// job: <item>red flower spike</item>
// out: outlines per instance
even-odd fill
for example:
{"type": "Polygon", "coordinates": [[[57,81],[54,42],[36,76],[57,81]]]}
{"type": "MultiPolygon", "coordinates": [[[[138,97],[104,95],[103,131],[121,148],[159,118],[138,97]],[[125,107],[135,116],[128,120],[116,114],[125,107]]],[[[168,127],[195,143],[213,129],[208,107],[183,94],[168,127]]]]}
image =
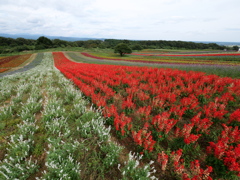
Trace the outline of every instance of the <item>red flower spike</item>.
{"type": "Polygon", "coordinates": [[[178,162],[180,159],[182,155],[183,150],[182,149],[178,149],[180,150],[174,151],[171,153],[171,159],[176,162],[178,162]]]}
{"type": "Polygon", "coordinates": [[[160,165],[162,170],[165,171],[166,169],[166,168],[168,161],[168,155],[164,153],[166,152],[162,151],[161,153],[158,153],[158,156],[157,161],[160,165]]]}
{"type": "Polygon", "coordinates": [[[198,139],[201,135],[202,134],[197,135],[193,134],[188,135],[190,136],[184,138],[184,142],[187,144],[189,144],[197,141],[198,139]]]}
{"type": "Polygon", "coordinates": [[[173,165],[174,165],[175,170],[174,171],[178,174],[182,174],[185,169],[185,167],[183,161],[181,164],[181,160],[179,161],[174,161],[173,165]]]}

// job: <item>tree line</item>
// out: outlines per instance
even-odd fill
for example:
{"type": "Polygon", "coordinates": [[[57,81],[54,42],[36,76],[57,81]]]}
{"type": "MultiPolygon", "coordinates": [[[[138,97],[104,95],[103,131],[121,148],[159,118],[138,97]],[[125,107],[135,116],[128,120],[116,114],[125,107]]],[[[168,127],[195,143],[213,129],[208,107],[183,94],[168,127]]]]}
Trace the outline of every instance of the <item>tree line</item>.
{"type": "Polygon", "coordinates": [[[122,40],[110,39],[106,39],[104,43],[107,48],[115,47],[116,45],[120,43],[124,43],[131,47],[134,50],[148,49],[205,49],[222,50],[226,49],[228,50],[232,49],[232,48],[214,43],[200,43],[184,41],[177,41],[157,40],[138,40],[140,41],[134,40],[122,40]]]}
{"type": "Polygon", "coordinates": [[[0,37],[0,54],[10,53],[14,52],[18,52],[32,50],[38,50],[51,48],[66,47],[76,47],[77,45],[77,44],[73,42],[63,41],[65,40],[56,39],[50,40],[49,38],[42,36],[37,39],[37,40],[21,38],[14,39],[12,38],[0,37]]]}
{"type": "Polygon", "coordinates": [[[98,40],[76,41],[68,41],[57,39],[52,40],[46,37],[42,36],[37,39],[37,40],[21,38],[14,39],[12,38],[0,37],[0,53],[4,54],[5,53],[19,52],[23,51],[34,50],[38,50],[52,48],[59,48],[72,47],[95,48],[103,48],[101,49],[109,48],[114,49],[118,44],[123,43],[125,44],[133,50],[152,49],[205,49],[222,50],[226,49],[231,50],[238,50],[238,46],[232,47],[221,46],[215,43],[200,43],[181,41],[177,41],[155,40],[139,40],[141,41],[133,40],[124,40],[112,39],[98,40]]]}

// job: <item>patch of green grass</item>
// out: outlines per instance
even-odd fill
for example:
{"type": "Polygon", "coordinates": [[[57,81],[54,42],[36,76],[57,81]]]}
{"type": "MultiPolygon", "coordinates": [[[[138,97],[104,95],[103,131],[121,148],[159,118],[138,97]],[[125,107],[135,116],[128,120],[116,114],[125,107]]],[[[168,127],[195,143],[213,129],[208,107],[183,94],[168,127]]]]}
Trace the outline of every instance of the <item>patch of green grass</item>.
{"type": "Polygon", "coordinates": [[[45,148],[44,144],[46,144],[47,138],[46,134],[42,134],[39,133],[35,134],[34,139],[34,147],[32,151],[32,154],[37,157],[41,156],[44,152],[44,148],[45,148]]]}
{"type": "Polygon", "coordinates": [[[18,128],[17,125],[18,124],[21,122],[21,119],[17,118],[13,119],[9,119],[4,121],[1,121],[0,126],[0,139],[4,139],[12,134],[14,134],[18,128]]]}

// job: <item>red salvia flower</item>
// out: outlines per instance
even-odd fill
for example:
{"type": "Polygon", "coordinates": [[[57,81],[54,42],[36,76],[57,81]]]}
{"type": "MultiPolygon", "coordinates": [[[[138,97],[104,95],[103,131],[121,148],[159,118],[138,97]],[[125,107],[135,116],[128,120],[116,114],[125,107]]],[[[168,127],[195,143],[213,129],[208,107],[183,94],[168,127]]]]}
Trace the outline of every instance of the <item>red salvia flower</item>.
{"type": "Polygon", "coordinates": [[[180,159],[182,155],[183,150],[182,149],[178,149],[180,150],[174,151],[171,153],[171,159],[176,162],[178,162],[180,159]]]}
{"type": "Polygon", "coordinates": [[[166,152],[162,151],[161,153],[158,153],[158,156],[157,161],[160,165],[162,170],[165,171],[167,166],[168,160],[168,155],[164,153],[166,152]]]}

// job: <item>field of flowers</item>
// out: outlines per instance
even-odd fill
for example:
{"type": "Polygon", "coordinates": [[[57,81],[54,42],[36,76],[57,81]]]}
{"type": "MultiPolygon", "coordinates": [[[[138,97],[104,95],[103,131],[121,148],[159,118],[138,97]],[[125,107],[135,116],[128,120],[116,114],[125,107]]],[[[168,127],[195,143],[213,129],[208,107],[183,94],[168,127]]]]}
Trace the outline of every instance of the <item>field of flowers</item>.
{"type": "Polygon", "coordinates": [[[104,127],[105,120],[101,115],[101,111],[94,109],[86,98],[85,99],[80,91],[54,67],[51,53],[41,53],[40,57],[42,58],[41,64],[29,70],[0,78],[0,180],[19,179],[40,179],[44,180],[49,179],[127,179],[130,177],[134,179],[155,179],[153,173],[156,171],[153,165],[149,164],[141,165],[140,161],[142,157],[129,151],[124,150],[124,148],[115,142],[110,135],[111,127],[104,127]]]}
{"type": "Polygon", "coordinates": [[[25,55],[20,55],[5,57],[0,59],[0,73],[4,72],[8,70],[16,67],[20,65],[30,58],[31,54],[27,54],[25,55]]]}
{"type": "Polygon", "coordinates": [[[228,53],[222,54],[224,53],[204,54],[169,54],[165,53],[161,54],[151,53],[133,53],[128,55],[128,56],[120,58],[115,56],[111,54],[91,53],[83,52],[82,55],[95,59],[104,60],[104,59],[108,60],[117,61],[122,60],[120,61],[139,62],[145,63],[166,64],[184,64],[191,65],[189,64],[200,65],[215,65],[236,66],[240,66],[240,54],[238,53],[228,53]]]}
{"type": "Polygon", "coordinates": [[[28,61],[30,63],[26,63],[26,62],[22,64],[18,67],[17,67],[12,71],[8,71],[0,73],[0,78],[5,76],[12,75],[18,73],[27,71],[35,67],[40,64],[43,58],[43,53],[37,53],[36,56],[31,57],[28,61]]]}
{"type": "MultiPolygon", "coordinates": [[[[240,120],[240,79],[224,78],[214,75],[206,75],[200,72],[188,72],[177,70],[142,67],[136,67],[79,63],[73,62],[66,58],[63,53],[59,52],[53,53],[55,65],[65,76],[73,82],[96,108],[102,109],[107,125],[111,125],[116,136],[127,147],[136,152],[143,155],[143,162],[153,164],[157,170],[154,175],[160,179],[234,179],[238,179],[240,175],[240,132],[239,128],[240,120]]],[[[88,54],[83,54],[90,57],[97,58],[88,54]]]]}
{"type": "Polygon", "coordinates": [[[175,57],[179,56],[188,57],[188,56],[195,57],[212,56],[240,56],[240,53],[207,53],[203,54],[205,53],[195,54],[170,54],[166,53],[162,54],[154,54],[138,53],[133,53],[130,55],[134,55],[149,56],[177,56],[175,57]]]}

